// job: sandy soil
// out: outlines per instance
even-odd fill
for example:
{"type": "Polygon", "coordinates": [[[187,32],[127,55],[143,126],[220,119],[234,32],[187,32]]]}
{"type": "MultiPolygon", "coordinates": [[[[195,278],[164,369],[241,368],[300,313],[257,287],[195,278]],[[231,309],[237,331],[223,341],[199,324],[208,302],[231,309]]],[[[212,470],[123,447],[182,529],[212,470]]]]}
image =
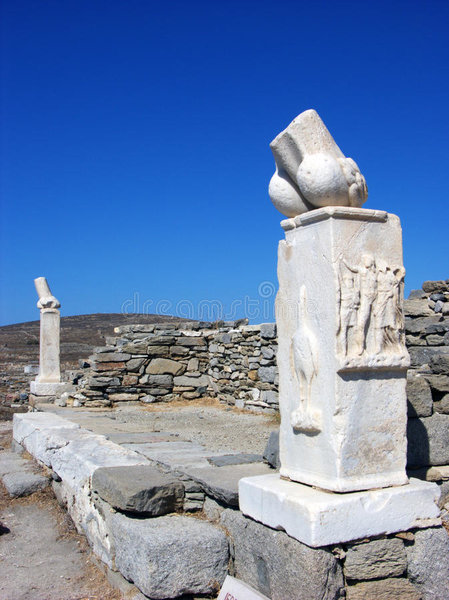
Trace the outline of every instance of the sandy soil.
{"type": "MultiPolygon", "coordinates": [[[[179,434],[180,439],[189,440],[203,445],[208,449],[215,452],[240,452],[262,454],[271,432],[279,428],[279,416],[268,415],[231,408],[219,403],[217,399],[205,399],[192,402],[182,402],[160,403],[146,407],[117,408],[108,412],[102,411],[89,413],[93,415],[103,414],[104,418],[94,427],[97,433],[107,432],[109,426],[126,431],[159,431],[179,434]]],[[[58,413],[86,427],[86,413],[78,419],[76,409],[63,412],[58,413]]]]}
{"type": "MultiPolygon", "coordinates": [[[[36,493],[26,498],[10,499],[0,480],[0,600],[120,600],[126,597],[111,587],[95,560],[84,537],[77,534],[72,522],[66,513],[59,507],[51,489],[36,493]]],[[[0,446],[6,448],[10,445],[12,423],[2,423],[0,429],[0,446]]]]}

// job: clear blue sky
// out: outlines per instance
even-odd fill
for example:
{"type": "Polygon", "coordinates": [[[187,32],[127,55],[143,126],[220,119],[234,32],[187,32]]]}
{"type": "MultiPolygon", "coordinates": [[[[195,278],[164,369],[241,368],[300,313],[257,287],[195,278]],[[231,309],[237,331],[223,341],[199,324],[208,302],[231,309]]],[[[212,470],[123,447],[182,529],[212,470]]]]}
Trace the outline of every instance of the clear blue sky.
{"type": "Polygon", "coordinates": [[[237,317],[248,311],[254,322],[271,319],[281,215],[272,206],[266,190],[275,165],[268,144],[300,111],[316,108],[345,154],[356,159],[370,187],[367,208],[385,209],[399,215],[403,224],[407,290],[420,286],[424,279],[448,278],[449,70],[449,3],[445,1],[237,1],[38,0],[2,0],[1,173],[1,324],[38,319],[33,278],[46,275],[65,315],[101,312],[137,311],[179,313],[197,312],[201,301],[220,301],[229,317],[233,301],[247,303],[247,308],[234,311],[237,317]]]}

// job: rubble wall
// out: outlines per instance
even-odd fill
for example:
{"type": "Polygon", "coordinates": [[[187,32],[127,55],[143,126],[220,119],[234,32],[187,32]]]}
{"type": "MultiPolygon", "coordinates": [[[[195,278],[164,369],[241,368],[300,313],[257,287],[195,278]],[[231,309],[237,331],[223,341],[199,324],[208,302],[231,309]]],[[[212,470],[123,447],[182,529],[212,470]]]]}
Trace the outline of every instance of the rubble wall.
{"type": "MultiPolygon", "coordinates": [[[[94,406],[109,406],[124,402],[150,403],[177,399],[190,400],[205,397],[214,397],[230,405],[251,410],[273,412],[278,411],[278,377],[276,363],[277,342],[275,324],[248,325],[247,320],[213,323],[199,322],[135,325],[116,328],[116,337],[107,338],[107,346],[97,349],[91,357],[75,399],[76,403],[94,406]]],[[[449,490],[449,281],[427,281],[421,290],[414,290],[404,303],[406,342],[411,359],[407,382],[408,412],[408,466],[411,475],[440,483],[444,497],[449,490]]]]}

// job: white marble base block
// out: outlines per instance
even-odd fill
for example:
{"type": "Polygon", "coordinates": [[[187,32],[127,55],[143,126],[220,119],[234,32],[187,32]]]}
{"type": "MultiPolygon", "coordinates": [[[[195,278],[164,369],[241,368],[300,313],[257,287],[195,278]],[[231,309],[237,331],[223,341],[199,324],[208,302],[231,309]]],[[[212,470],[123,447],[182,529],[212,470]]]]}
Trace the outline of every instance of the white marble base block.
{"type": "Polygon", "coordinates": [[[36,396],[55,396],[59,397],[63,392],[74,392],[75,388],[73,384],[65,382],[53,383],[49,383],[33,381],[30,384],[30,392],[36,396]]]}
{"type": "Polygon", "coordinates": [[[340,494],[328,492],[297,483],[281,479],[278,473],[260,476],[244,478],[239,481],[239,498],[240,510],[246,515],[275,529],[285,530],[290,536],[312,547],[326,546],[377,535],[392,533],[439,524],[439,510],[436,503],[440,494],[436,484],[413,479],[407,485],[373,490],[340,494]]]}
{"type": "Polygon", "coordinates": [[[348,207],[325,207],[282,222],[287,238],[279,243],[278,266],[279,290],[276,302],[276,317],[278,332],[279,401],[281,414],[280,443],[281,475],[290,479],[327,490],[344,492],[406,484],[406,369],[410,361],[404,343],[402,305],[403,267],[401,229],[398,217],[382,211],[348,207]]]}

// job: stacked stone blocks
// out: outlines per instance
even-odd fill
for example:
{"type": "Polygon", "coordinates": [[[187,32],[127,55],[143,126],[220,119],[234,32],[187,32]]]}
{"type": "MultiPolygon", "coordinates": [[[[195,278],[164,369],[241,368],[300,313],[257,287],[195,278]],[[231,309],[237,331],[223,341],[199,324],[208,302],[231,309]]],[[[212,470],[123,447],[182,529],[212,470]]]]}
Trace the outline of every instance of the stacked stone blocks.
{"type": "Polygon", "coordinates": [[[178,324],[133,325],[116,328],[117,337],[108,337],[106,347],[96,348],[88,362],[89,366],[74,397],[75,403],[94,407],[109,406],[127,402],[151,403],[156,402],[169,402],[175,399],[190,400],[206,397],[217,397],[222,401],[241,408],[272,411],[277,410],[276,326],[271,323],[249,326],[246,320],[235,321],[214,323],[190,322],[178,324]]]}

